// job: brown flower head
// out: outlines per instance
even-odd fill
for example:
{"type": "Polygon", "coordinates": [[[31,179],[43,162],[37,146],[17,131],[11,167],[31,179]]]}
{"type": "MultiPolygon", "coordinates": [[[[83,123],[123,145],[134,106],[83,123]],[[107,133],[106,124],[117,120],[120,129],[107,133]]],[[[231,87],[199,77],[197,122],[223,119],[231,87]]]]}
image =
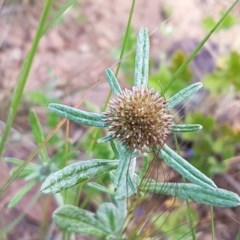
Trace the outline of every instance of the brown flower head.
{"type": "Polygon", "coordinates": [[[133,87],[132,90],[125,89],[118,95],[109,102],[109,110],[105,113],[106,119],[104,120],[108,127],[108,129],[112,134],[114,138],[118,138],[123,144],[129,147],[138,149],[140,150],[146,147],[162,146],[165,142],[167,137],[170,133],[169,128],[173,123],[173,116],[168,113],[166,106],[166,100],[153,90],[150,90],[145,87],[133,87]]]}

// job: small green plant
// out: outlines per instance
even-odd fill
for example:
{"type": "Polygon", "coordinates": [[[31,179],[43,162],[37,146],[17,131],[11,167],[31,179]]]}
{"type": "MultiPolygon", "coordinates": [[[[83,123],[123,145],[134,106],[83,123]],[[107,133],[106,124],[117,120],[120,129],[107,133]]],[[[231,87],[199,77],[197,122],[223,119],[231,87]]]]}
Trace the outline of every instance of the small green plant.
{"type": "MultiPolygon", "coordinates": [[[[213,206],[226,207],[235,207],[240,205],[240,197],[234,193],[217,187],[213,181],[185,160],[165,143],[168,136],[171,132],[195,132],[203,128],[198,124],[174,124],[170,110],[178,104],[187,99],[202,87],[202,83],[195,83],[181,90],[170,98],[166,100],[154,90],[148,88],[149,45],[148,32],[146,28],[142,28],[138,34],[137,42],[133,89],[122,90],[111,68],[106,70],[106,78],[115,97],[110,101],[108,111],[103,113],[96,113],[84,111],[64,105],[53,103],[49,104],[48,108],[60,116],[80,124],[108,129],[109,134],[98,140],[99,145],[110,143],[112,150],[115,155],[114,159],[95,159],[75,162],[52,174],[42,184],[41,191],[46,194],[55,194],[73,187],[78,184],[91,180],[102,174],[108,174],[113,183],[108,189],[106,185],[90,183],[94,188],[109,194],[111,200],[101,204],[96,212],[91,211],[71,205],[65,205],[56,210],[53,217],[56,224],[65,231],[84,234],[100,239],[133,239],[128,236],[125,230],[128,222],[128,200],[130,196],[149,193],[158,194],[164,194],[185,200],[189,200],[213,206]],[[152,161],[146,163],[147,158],[143,158],[143,167],[139,168],[136,158],[152,151],[158,161],[162,160],[189,182],[182,183],[162,182],[156,181],[146,174],[152,161]]],[[[130,236],[139,237],[137,232],[130,236]]]]}

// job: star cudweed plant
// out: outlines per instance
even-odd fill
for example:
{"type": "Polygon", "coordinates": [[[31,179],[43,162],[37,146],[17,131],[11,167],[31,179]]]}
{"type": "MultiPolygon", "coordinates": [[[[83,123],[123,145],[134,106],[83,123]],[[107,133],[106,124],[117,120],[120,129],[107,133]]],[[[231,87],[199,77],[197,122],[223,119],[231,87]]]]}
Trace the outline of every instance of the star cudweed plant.
{"type": "Polygon", "coordinates": [[[237,194],[217,187],[214,182],[184,159],[166,144],[166,140],[171,132],[194,132],[202,129],[200,124],[175,124],[173,116],[169,111],[177,105],[191,96],[202,87],[202,83],[195,83],[182,90],[167,100],[153,89],[148,89],[149,45],[148,32],[146,28],[142,28],[139,33],[137,41],[134,80],[134,86],[130,89],[122,89],[111,69],[106,69],[106,78],[114,95],[108,106],[107,112],[97,113],[88,112],[60,104],[50,104],[48,108],[62,117],[83,125],[106,128],[109,134],[97,141],[100,145],[109,140],[117,159],[96,159],[76,162],[49,176],[43,184],[41,189],[42,193],[57,193],[72,187],[77,184],[84,182],[104,173],[110,173],[113,179],[115,191],[111,193],[114,197],[114,203],[103,203],[95,213],[69,205],[61,207],[54,212],[54,220],[59,227],[68,231],[76,232],[105,239],[118,239],[122,234],[127,211],[126,200],[131,194],[139,192],[158,193],[172,196],[214,206],[225,207],[235,207],[240,205],[240,199],[237,194]],[[146,180],[137,173],[136,157],[143,152],[147,153],[151,150],[169,166],[181,175],[187,181],[183,183],[157,182],[150,178],[147,179],[148,184],[142,184],[146,180]]]}

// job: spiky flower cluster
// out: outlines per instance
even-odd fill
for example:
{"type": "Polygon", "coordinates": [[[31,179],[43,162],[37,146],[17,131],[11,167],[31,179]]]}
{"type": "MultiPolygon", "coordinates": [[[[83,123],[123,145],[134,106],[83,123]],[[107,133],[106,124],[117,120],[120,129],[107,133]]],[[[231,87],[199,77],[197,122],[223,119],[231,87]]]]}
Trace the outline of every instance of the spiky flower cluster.
{"type": "Polygon", "coordinates": [[[145,147],[161,146],[165,143],[166,139],[170,132],[169,128],[173,123],[173,116],[168,113],[166,106],[167,103],[164,98],[153,90],[150,90],[145,87],[133,87],[132,90],[125,89],[118,95],[109,102],[109,110],[105,113],[106,119],[104,120],[108,127],[108,129],[112,134],[114,138],[118,138],[123,144],[129,147],[141,150],[145,147]]]}

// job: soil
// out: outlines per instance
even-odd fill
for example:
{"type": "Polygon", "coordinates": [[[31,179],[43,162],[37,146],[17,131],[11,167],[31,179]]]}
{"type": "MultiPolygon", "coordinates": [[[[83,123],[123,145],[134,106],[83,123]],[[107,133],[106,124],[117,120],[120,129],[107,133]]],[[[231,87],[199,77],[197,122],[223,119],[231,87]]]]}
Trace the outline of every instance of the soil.
{"type": "MultiPolygon", "coordinates": [[[[43,122],[47,109],[35,106],[26,96],[31,91],[40,90],[53,98],[59,98],[61,103],[74,106],[84,99],[99,106],[103,104],[108,95],[109,89],[104,76],[104,70],[108,67],[115,68],[121,43],[125,30],[132,1],[88,0],[81,0],[67,12],[60,24],[51,28],[42,39],[29,77],[17,117],[4,155],[24,159],[35,149],[28,123],[28,114],[31,107],[35,108],[43,122]]],[[[151,37],[151,56],[158,66],[161,53],[169,53],[178,46],[182,46],[187,51],[191,51],[195,41],[199,42],[207,33],[201,25],[203,19],[209,15],[218,18],[221,11],[229,7],[232,1],[202,0],[162,1],[164,0],[151,1],[137,0],[132,22],[132,26],[136,33],[142,25],[148,27],[151,37]]],[[[36,29],[42,8],[41,2],[35,1],[26,1],[12,0],[3,2],[0,13],[0,105],[1,133],[4,128],[11,100],[12,93],[15,86],[21,65],[31,45],[36,29]]],[[[39,240],[44,239],[43,232],[49,227],[48,231],[53,240],[61,239],[59,235],[51,221],[51,215],[55,207],[55,202],[51,197],[41,196],[17,226],[4,239],[39,240]]],[[[240,24],[239,12],[240,6],[238,5],[233,12],[238,18],[238,23],[228,30],[216,32],[205,47],[211,53],[212,61],[208,65],[214,64],[217,58],[232,50],[240,51],[240,24]]],[[[23,181],[15,181],[0,201],[0,231],[12,221],[26,211],[26,205],[39,189],[38,185],[14,209],[7,209],[7,204],[17,190],[23,185],[23,181]]],[[[234,209],[216,210],[215,222],[216,239],[227,240],[233,240],[239,230],[240,223],[232,220],[226,221],[226,215],[233,219],[239,219],[240,213],[240,208],[234,209]]],[[[240,165],[240,158],[235,158],[227,174],[215,178],[218,185],[234,191],[240,195],[239,183],[240,179],[239,172],[234,172],[234,168],[240,165]]],[[[205,229],[204,220],[210,216],[202,211],[199,240],[206,240],[211,239],[211,234],[205,229]]],[[[0,187],[9,178],[10,172],[9,166],[1,162],[0,187]]],[[[234,115],[234,119],[227,118],[228,123],[232,121],[239,127],[240,111],[234,115]]],[[[203,68],[199,70],[198,81],[209,71],[203,63],[203,68]]],[[[75,129],[75,137],[82,134],[82,129],[75,129]]],[[[239,106],[239,100],[234,99],[234,106],[239,106]]],[[[122,73],[120,71],[119,79],[124,84],[122,73]]],[[[226,112],[221,112],[220,116],[226,116],[226,112]]],[[[227,111],[232,112],[231,108],[227,111]]]]}

